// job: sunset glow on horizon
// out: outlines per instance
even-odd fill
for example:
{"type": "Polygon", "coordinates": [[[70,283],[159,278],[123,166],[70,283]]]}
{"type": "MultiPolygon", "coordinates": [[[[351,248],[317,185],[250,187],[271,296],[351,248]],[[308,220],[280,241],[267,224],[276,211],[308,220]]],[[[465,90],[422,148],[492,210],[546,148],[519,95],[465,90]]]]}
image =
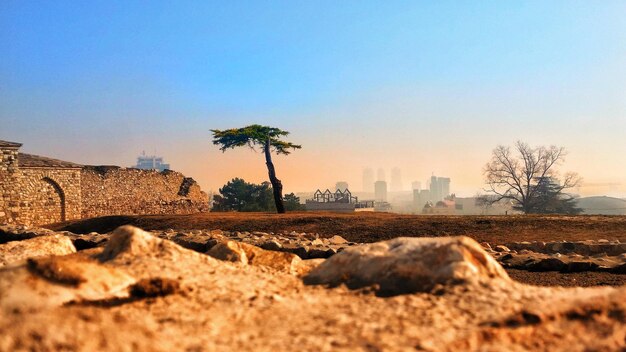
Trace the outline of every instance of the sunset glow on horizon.
{"type": "Polygon", "coordinates": [[[626,3],[622,1],[584,2],[571,1],[479,2],[332,2],[264,4],[196,2],[172,3],[163,2],[99,3],[88,5],[3,1],[0,8],[0,139],[23,143],[22,151],[85,164],[132,166],[141,152],[163,156],[172,168],[196,179],[206,191],[215,191],[235,176],[257,184],[268,179],[262,154],[243,149],[221,152],[211,142],[210,129],[235,128],[257,123],[291,131],[286,140],[303,145],[301,150],[273,159],[286,192],[310,192],[345,180],[354,191],[361,191],[363,168],[385,169],[388,179],[392,168],[401,169],[404,190],[409,191],[413,180],[425,184],[430,175],[451,177],[451,191],[461,196],[473,196],[484,187],[482,171],[496,145],[513,145],[518,139],[533,145],[565,146],[569,154],[560,170],[578,172],[584,181],[574,194],[626,197],[626,3]]]}

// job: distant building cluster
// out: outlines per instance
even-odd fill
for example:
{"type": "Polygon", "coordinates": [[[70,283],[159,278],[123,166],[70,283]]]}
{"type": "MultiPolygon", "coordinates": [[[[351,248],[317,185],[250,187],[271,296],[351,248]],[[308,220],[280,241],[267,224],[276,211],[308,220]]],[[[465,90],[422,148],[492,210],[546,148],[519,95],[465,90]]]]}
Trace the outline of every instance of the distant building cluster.
{"type": "Polygon", "coordinates": [[[422,189],[414,187],[416,186],[420,186],[418,182],[414,182],[413,193],[413,203],[416,210],[418,211],[424,207],[434,207],[439,202],[444,202],[450,195],[450,185],[451,179],[446,177],[438,177],[433,175],[430,179],[429,189],[422,189]]]}
{"type": "Polygon", "coordinates": [[[162,157],[156,156],[154,155],[150,156],[146,156],[144,151],[137,159],[137,163],[134,167],[138,169],[149,170],[155,170],[162,171],[170,169],[170,164],[165,164],[162,157]]]}
{"type": "Polygon", "coordinates": [[[493,215],[514,213],[509,203],[486,204],[476,197],[457,197],[451,190],[451,178],[433,175],[425,182],[417,181],[407,182],[406,186],[411,186],[404,189],[400,168],[392,168],[388,174],[383,168],[364,168],[362,176],[362,192],[350,192],[348,183],[344,181],[335,181],[335,193],[330,190],[298,193],[302,199],[306,199],[306,210],[341,211],[368,211],[391,212],[413,214],[468,215],[493,215]]]}
{"type": "MultiPolygon", "coordinates": [[[[391,182],[387,183],[385,170],[380,167],[377,171],[377,180],[374,182],[374,170],[370,168],[363,169],[363,193],[373,193],[375,202],[380,203],[398,203],[399,199],[404,198],[405,190],[403,186],[402,176],[400,168],[395,167],[391,171],[391,182]]],[[[439,202],[443,201],[451,195],[450,188],[451,179],[448,177],[438,177],[433,175],[429,180],[427,189],[422,189],[422,183],[414,180],[411,184],[413,209],[420,212],[423,207],[428,204],[432,206],[439,202]]],[[[390,209],[390,206],[385,205],[380,208],[390,209]]],[[[338,190],[340,185],[343,182],[337,182],[338,190]]],[[[407,197],[411,197],[410,192],[407,197]]]]}
{"type": "Polygon", "coordinates": [[[366,192],[370,193],[374,192],[374,185],[375,181],[374,172],[371,168],[365,168],[363,172],[363,191],[366,192]]]}
{"type": "Polygon", "coordinates": [[[451,182],[450,178],[443,177],[431,176],[430,183],[430,191],[431,201],[436,202],[444,200],[446,197],[450,196],[450,182],[451,182]]]}
{"type": "MultiPolygon", "coordinates": [[[[359,201],[357,197],[353,196],[347,187],[343,191],[338,187],[334,193],[327,189],[323,192],[319,189],[314,193],[312,198],[306,200],[306,209],[312,211],[323,211],[350,212],[368,210],[373,210],[374,206],[374,201],[359,201]]],[[[338,185],[343,182],[338,182],[337,185],[338,185]]]]}
{"type": "Polygon", "coordinates": [[[387,185],[386,181],[376,181],[374,185],[375,193],[375,201],[380,202],[386,202],[387,200],[387,185]]]}
{"type": "MultiPolygon", "coordinates": [[[[334,191],[330,196],[331,191],[321,192],[304,192],[297,194],[303,199],[307,199],[307,209],[314,210],[349,211],[362,211],[366,210],[410,214],[470,215],[504,215],[517,213],[511,202],[500,202],[493,204],[485,201],[484,197],[457,197],[451,190],[451,178],[432,175],[426,182],[414,181],[405,183],[411,188],[404,188],[401,169],[397,167],[387,171],[382,168],[364,168],[362,175],[362,191],[348,192],[348,182],[338,180],[335,184],[335,189],[342,192],[343,196],[334,191]],[[346,203],[338,200],[358,197],[361,201],[354,201],[346,203]],[[331,201],[320,201],[320,193],[331,201]],[[352,203],[361,205],[356,205],[352,208],[352,203]],[[317,200],[311,199],[317,196],[317,200]]],[[[609,215],[626,214],[625,199],[606,197],[588,197],[577,199],[578,206],[584,209],[585,214],[604,214],[609,215]]]]}
{"type": "Polygon", "coordinates": [[[401,170],[398,168],[393,168],[391,172],[390,191],[393,192],[399,192],[404,190],[403,184],[402,181],[401,170]]]}
{"type": "Polygon", "coordinates": [[[400,192],[405,190],[403,186],[402,176],[400,168],[395,167],[391,170],[391,174],[390,183],[387,182],[386,174],[385,169],[379,168],[376,173],[376,178],[374,178],[374,172],[372,168],[367,168],[363,170],[363,192],[378,192],[381,188],[376,188],[376,184],[380,185],[377,187],[383,187],[381,182],[384,182],[386,191],[388,184],[390,192],[400,192]]]}

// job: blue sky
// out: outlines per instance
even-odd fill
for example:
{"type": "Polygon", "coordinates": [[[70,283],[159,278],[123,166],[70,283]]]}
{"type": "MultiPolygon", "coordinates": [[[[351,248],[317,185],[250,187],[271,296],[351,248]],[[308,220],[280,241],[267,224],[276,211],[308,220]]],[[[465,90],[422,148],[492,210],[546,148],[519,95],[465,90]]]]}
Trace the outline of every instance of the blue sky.
{"type": "MultiPolygon", "coordinates": [[[[453,177],[453,186],[468,194],[481,186],[481,169],[493,147],[522,139],[534,144],[559,144],[571,151],[566,166],[582,174],[590,183],[621,182],[625,174],[626,96],[626,1],[431,1],[381,2],[359,1],[274,2],[56,1],[0,1],[0,139],[23,142],[25,151],[85,163],[131,165],[142,150],[162,154],[176,168],[198,179],[205,188],[216,189],[231,177],[242,176],[258,182],[265,178],[261,158],[243,150],[222,155],[209,144],[209,129],[233,127],[258,122],[291,130],[293,139],[306,147],[278,163],[291,190],[315,189],[345,178],[358,189],[362,167],[402,167],[406,182],[426,179],[432,172],[453,177]],[[333,172],[321,171],[310,164],[332,167],[333,172]],[[248,166],[258,159],[258,167],[248,166]]],[[[626,194],[624,187],[610,192],[626,194]]]]}

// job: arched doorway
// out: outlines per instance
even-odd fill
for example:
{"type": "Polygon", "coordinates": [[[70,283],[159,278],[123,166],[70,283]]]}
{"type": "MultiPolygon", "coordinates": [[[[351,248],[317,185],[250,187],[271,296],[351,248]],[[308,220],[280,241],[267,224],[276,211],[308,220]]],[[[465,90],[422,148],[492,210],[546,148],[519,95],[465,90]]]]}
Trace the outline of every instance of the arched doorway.
{"type": "Polygon", "coordinates": [[[63,221],[66,219],[65,212],[65,195],[62,189],[57,182],[45,176],[41,181],[41,188],[37,195],[36,204],[36,208],[39,208],[37,212],[39,216],[38,223],[53,223],[63,221]]]}

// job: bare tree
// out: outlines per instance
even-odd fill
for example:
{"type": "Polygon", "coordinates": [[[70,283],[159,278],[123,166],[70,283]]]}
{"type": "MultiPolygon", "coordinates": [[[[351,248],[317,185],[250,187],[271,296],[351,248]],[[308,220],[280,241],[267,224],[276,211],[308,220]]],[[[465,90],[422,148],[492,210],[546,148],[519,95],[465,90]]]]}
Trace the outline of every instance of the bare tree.
{"type": "Polygon", "coordinates": [[[486,164],[484,171],[485,179],[488,186],[486,191],[496,196],[493,201],[509,200],[513,202],[514,208],[521,210],[525,213],[532,213],[537,212],[537,204],[544,200],[538,199],[542,194],[538,185],[548,179],[552,180],[557,186],[551,196],[558,198],[567,189],[577,186],[581,180],[576,173],[566,173],[562,180],[558,183],[558,173],[556,169],[564,160],[566,152],[563,147],[549,146],[531,147],[525,143],[518,140],[513,151],[507,146],[500,145],[493,150],[490,162],[486,164]]]}

